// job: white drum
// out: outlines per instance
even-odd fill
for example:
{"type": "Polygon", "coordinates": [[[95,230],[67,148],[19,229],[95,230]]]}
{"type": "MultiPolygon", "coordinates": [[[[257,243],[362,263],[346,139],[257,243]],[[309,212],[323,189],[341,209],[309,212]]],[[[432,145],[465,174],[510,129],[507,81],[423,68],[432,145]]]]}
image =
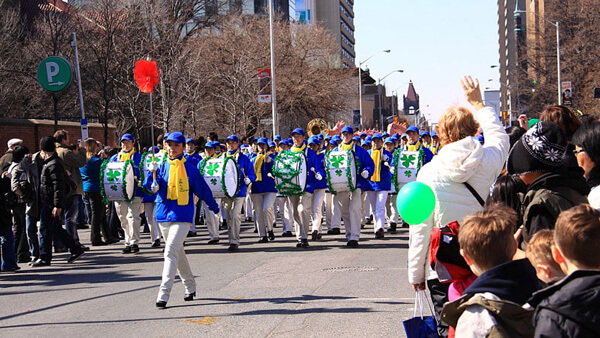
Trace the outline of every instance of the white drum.
{"type": "Polygon", "coordinates": [[[298,196],[303,194],[306,189],[308,178],[308,169],[306,157],[303,152],[284,151],[278,154],[274,161],[272,172],[275,180],[276,188],[281,195],[288,196],[298,196]]]}
{"type": "Polygon", "coordinates": [[[223,198],[232,199],[236,197],[239,189],[239,175],[238,166],[234,159],[224,156],[216,158],[212,158],[204,161],[204,165],[200,168],[200,172],[212,192],[214,198],[223,198]]]}
{"type": "Polygon", "coordinates": [[[417,151],[403,151],[399,152],[395,158],[395,179],[393,182],[396,187],[396,190],[399,191],[402,186],[407,183],[411,182],[416,181],[416,176],[422,165],[424,155],[421,150],[417,151]]]}
{"type": "Polygon", "coordinates": [[[105,200],[110,201],[125,201],[129,202],[133,199],[135,190],[135,178],[133,165],[133,161],[117,162],[109,162],[106,159],[103,165],[104,168],[101,172],[102,195],[105,200]]]}
{"type": "Polygon", "coordinates": [[[329,191],[334,195],[338,192],[353,191],[357,188],[357,169],[354,151],[350,150],[340,150],[336,151],[331,151],[327,154],[326,165],[326,172],[328,187],[329,191]]]}
{"type": "MultiPolygon", "coordinates": [[[[142,154],[142,159],[140,165],[140,181],[143,183],[146,177],[152,174],[152,172],[149,167],[149,166],[152,161],[156,162],[160,165],[161,163],[165,162],[168,156],[166,152],[160,151],[153,156],[150,152],[146,152],[142,154]]],[[[144,191],[149,195],[153,194],[144,187],[144,191]]]]}

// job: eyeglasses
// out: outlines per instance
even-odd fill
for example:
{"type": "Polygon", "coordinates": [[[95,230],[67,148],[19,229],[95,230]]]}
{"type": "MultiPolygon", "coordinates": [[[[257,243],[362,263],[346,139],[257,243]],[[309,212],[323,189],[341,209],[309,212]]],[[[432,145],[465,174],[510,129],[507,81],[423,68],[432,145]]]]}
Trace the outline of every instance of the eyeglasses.
{"type": "Polygon", "coordinates": [[[580,153],[585,152],[583,149],[578,149],[580,150],[575,150],[573,151],[574,155],[576,155],[580,153]]]}

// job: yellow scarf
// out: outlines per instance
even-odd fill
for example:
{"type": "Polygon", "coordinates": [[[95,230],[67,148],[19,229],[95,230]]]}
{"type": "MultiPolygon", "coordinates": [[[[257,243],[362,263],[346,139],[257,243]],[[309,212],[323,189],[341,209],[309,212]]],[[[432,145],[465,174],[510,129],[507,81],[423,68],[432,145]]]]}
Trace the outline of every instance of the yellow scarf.
{"type": "Polygon", "coordinates": [[[438,151],[438,146],[436,145],[431,145],[431,147],[429,148],[434,156],[435,155],[436,155],[438,151]]]}
{"type": "Polygon", "coordinates": [[[128,152],[126,152],[122,150],[119,153],[118,161],[120,162],[124,162],[132,159],[131,158],[131,157],[135,151],[135,148],[131,148],[133,149],[128,152]]]}
{"type": "Polygon", "coordinates": [[[418,151],[421,147],[421,141],[419,140],[414,144],[407,143],[406,148],[407,151],[418,151]]]}
{"type": "Polygon", "coordinates": [[[167,160],[170,165],[168,181],[167,192],[167,199],[172,200],[177,200],[177,205],[187,205],[189,202],[189,182],[187,174],[184,163],[186,162],[185,156],[180,159],[172,159],[168,158],[167,160]]]}
{"type": "Polygon", "coordinates": [[[235,158],[236,156],[239,152],[239,147],[234,153],[230,154],[229,155],[229,151],[226,152],[226,156],[231,158],[235,158]]]}
{"type": "Polygon", "coordinates": [[[262,181],[262,165],[266,156],[268,156],[268,152],[266,155],[261,153],[259,153],[254,164],[254,169],[256,176],[256,182],[262,181]]]}
{"type": "Polygon", "coordinates": [[[195,150],[191,152],[189,152],[185,155],[189,156],[193,156],[196,152],[196,150],[195,150]]]}
{"type": "Polygon", "coordinates": [[[354,143],[352,140],[349,144],[341,143],[338,148],[340,150],[349,150],[353,149],[354,143]]]}
{"type": "Polygon", "coordinates": [[[373,158],[374,166],[374,172],[372,176],[371,177],[371,181],[374,182],[380,182],[381,161],[382,157],[383,149],[379,149],[377,150],[372,150],[371,155],[372,160],[373,158]]]}
{"type": "Polygon", "coordinates": [[[296,152],[295,153],[304,151],[306,148],[306,143],[302,143],[304,144],[300,147],[298,147],[295,145],[291,148],[292,152],[296,152]]]}

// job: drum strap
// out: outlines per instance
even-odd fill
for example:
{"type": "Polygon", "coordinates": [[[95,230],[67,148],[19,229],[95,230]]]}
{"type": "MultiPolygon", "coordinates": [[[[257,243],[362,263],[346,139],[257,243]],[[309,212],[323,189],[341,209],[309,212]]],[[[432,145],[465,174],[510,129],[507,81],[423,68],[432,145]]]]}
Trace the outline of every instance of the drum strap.
{"type": "Polygon", "coordinates": [[[302,147],[297,147],[295,144],[291,149],[294,153],[295,151],[295,153],[304,151],[306,147],[306,143],[303,143],[302,147]]]}
{"type": "Polygon", "coordinates": [[[406,146],[407,151],[418,151],[421,147],[421,141],[419,140],[414,144],[408,143],[406,146]]]}
{"type": "Polygon", "coordinates": [[[350,142],[349,144],[341,143],[339,146],[339,150],[350,150],[352,149],[353,151],[354,142],[350,142]]]}
{"type": "Polygon", "coordinates": [[[237,160],[237,156],[239,152],[239,147],[235,152],[231,153],[230,151],[227,151],[227,155],[225,156],[233,158],[236,160],[237,160]]]}

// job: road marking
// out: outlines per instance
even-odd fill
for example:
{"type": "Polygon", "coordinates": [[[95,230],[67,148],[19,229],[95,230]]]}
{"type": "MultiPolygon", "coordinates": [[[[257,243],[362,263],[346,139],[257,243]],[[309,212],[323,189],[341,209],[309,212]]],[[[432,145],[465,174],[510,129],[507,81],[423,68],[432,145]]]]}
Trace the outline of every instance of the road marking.
{"type": "Polygon", "coordinates": [[[216,317],[203,317],[203,318],[198,320],[188,319],[184,320],[184,322],[187,322],[192,323],[198,325],[203,325],[207,326],[211,325],[215,323],[220,319],[216,317]]]}

